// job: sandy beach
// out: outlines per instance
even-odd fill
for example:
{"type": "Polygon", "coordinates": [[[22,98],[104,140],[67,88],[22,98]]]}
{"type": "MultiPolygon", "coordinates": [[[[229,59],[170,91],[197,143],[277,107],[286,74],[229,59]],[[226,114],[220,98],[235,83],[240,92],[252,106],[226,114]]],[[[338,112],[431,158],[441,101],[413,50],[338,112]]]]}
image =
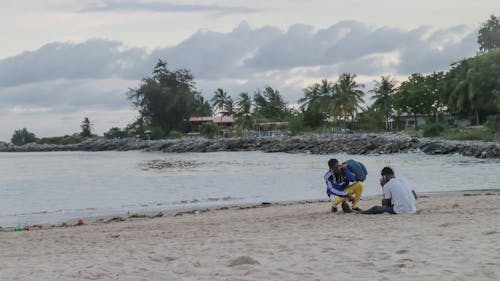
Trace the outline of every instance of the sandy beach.
{"type": "MultiPolygon", "coordinates": [[[[165,213],[161,218],[130,218],[126,216],[94,220],[86,219],[83,226],[48,227],[38,230],[16,232],[6,229],[0,232],[0,280],[441,280],[500,280],[500,192],[483,191],[448,194],[437,194],[422,196],[417,201],[417,215],[370,215],[330,213],[328,202],[299,202],[283,204],[269,204],[241,207],[235,206],[196,212],[165,213]]],[[[359,207],[366,208],[380,203],[378,198],[361,200],[359,207]]]]}

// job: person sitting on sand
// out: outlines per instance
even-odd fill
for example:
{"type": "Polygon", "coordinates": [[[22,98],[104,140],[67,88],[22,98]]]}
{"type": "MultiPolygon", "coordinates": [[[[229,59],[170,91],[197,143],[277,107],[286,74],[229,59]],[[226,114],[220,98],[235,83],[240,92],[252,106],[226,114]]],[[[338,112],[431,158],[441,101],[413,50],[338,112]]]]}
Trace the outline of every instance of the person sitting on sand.
{"type": "Polygon", "coordinates": [[[356,181],[356,175],[351,171],[346,163],[342,164],[341,165],[337,159],[330,159],[328,162],[329,169],[324,177],[327,187],[327,194],[332,204],[331,212],[337,212],[337,207],[340,203],[344,212],[351,212],[351,209],[347,203],[346,200],[352,201],[352,209],[359,211],[361,210],[356,206],[361,196],[363,186],[361,181],[356,181]],[[353,182],[352,185],[348,183],[353,182]]]}
{"type": "Polygon", "coordinates": [[[408,214],[417,212],[415,203],[417,198],[415,191],[411,188],[407,181],[400,177],[396,178],[393,169],[389,167],[384,167],[381,172],[381,177],[380,181],[383,191],[384,198],[382,201],[382,206],[374,206],[367,210],[359,212],[362,214],[378,214],[386,212],[392,214],[408,214]]]}

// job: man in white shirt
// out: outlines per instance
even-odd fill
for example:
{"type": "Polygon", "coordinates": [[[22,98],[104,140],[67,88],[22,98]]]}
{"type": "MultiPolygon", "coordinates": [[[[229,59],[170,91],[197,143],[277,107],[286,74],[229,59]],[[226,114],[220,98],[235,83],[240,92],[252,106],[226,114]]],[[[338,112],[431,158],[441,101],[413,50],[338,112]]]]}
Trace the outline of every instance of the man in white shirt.
{"type": "Polygon", "coordinates": [[[416,212],[415,202],[417,198],[416,194],[407,181],[401,178],[396,178],[391,167],[384,167],[381,172],[381,177],[380,181],[384,194],[384,198],[382,201],[382,206],[375,206],[367,210],[359,212],[362,214],[378,214],[387,212],[393,214],[410,214],[416,212]]]}

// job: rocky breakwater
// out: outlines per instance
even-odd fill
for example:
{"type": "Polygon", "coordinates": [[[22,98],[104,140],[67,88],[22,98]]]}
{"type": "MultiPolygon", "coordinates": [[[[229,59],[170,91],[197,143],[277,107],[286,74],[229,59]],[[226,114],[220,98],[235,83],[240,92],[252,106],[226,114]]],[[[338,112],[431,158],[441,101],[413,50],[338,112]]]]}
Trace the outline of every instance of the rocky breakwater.
{"type": "Polygon", "coordinates": [[[36,152],[59,151],[101,151],[116,150],[120,151],[125,150],[144,150],[151,146],[154,143],[159,141],[151,141],[134,138],[118,139],[112,139],[98,138],[96,139],[89,140],[76,144],[68,144],[64,145],[60,144],[46,144],[30,143],[19,146],[14,145],[10,143],[0,142],[0,152],[36,152]]]}
{"type": "Polygon", "coordinates": [[[38,144],[32,143],[20,146],[0,142],[0,151],[5,152],[67,151],[99,151],[116,150],[120,151],[131,150],[137,150],[171,152],[205,152],[228,151],[253,151],[276,152],[299,153],[328,154],[345,152],[351,154],[382,154],[401,153],[415,151],[422,151],[428,154],[460,154],[480,158],[500,158],[500,142],[464,141],[451,141],[428,138],[417,138],[400,134],[330,134],[328,135],[312,135],[289,137],[235,138],[221,139],[188,138],[169,140],[145,140],[133,138],[123,139],[100,139],[89,140],[78,144],[64,145],[38,144]]]}

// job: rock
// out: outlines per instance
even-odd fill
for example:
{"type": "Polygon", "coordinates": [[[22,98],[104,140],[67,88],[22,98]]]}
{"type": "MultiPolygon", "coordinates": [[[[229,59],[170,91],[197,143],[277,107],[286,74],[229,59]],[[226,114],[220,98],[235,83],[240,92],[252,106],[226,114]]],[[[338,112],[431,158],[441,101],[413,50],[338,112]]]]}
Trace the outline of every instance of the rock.
{"type": "Polygon", "coordinates": [[[500,158],[500,144],[496,142],[464,141],[450,141],[426,138],[416,138],[401,134],[315,134],[310,135],[287,137],[262,137],[215,139],[193,138],[155,140],[144,140],[135,138],[117,139],[109,139],[99,138],[88,140],[78,144],[64,145],[42,144],[31,143],[20,146],[16,146],[9,143],[0,142],[0,152],[63,151],[100,151],[115,150],[120,151],[137,150],[171,152],[205,152],[228,151],[254,151],[323,154],[331,154],[344,152],[354,154],[387,154],[414,151],[421,151],[430,155],[457,153],[467,156],[482,158],[500,158]]]}

